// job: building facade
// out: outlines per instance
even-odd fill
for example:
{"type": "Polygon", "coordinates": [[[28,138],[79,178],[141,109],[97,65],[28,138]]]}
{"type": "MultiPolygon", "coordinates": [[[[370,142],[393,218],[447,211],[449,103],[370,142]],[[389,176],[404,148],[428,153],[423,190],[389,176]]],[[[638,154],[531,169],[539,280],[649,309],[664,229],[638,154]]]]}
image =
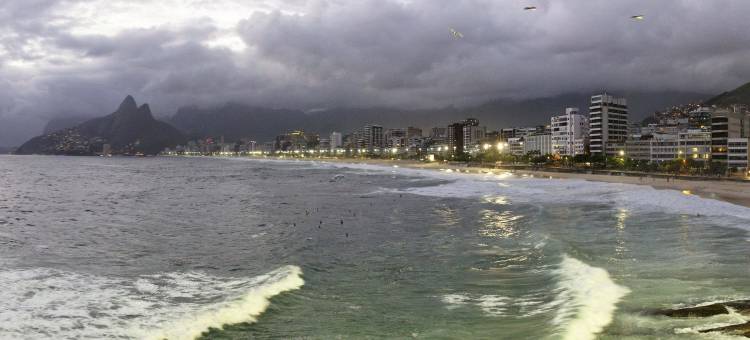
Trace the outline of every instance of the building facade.
{"type": "Polygon", "coordinates": [[[610,153],[618,148],[612,144],[618,144],[624,146],[628,133],[628,110],[626,98],[618,98],[606,93],[592,96],[590,101],[589,116],[590,152],[594,155],[598,155],[617,156],[617,153],[610,153]]]}
{"type": "Polygon", "coordinates": [[[459,155],[463,154],[464,150],[464,137],[463,133],[464,129],[464,123],[460,122],[448,125],[446,130],[447,136],[447,143],[450,154],[459,155]]]}
{"type": "Polygon", "coordinates": [[[588,118],[580,114],[578,108],[567,108],[564,115],[551,117],[551,133],[552,153],[564,156],[575,156],[584,152],[586,140],[588,136],[589,123],[588,118]]]}
{"type": "Polygon", "coordinates": [[[678,133],[678,157],[682,159],[691,159],[696,161],[709,162],[711,155],[711,132],[698,128],[700,129],[693,129],[678,133]]]}
{"type": "Polygon", "coordinates": [[[384,141],[383,126],[370,124],[363,127],[362,130],[363,148],[367,150],[367,152],[373,153],[374,152],[379,152],[384,146],[384,141]]]}
{"type": "Polygon", "coordinates": [[[330,136],[330,144],[332,149],[340,148],[343,147],[343,137],[341,133],[339,132],[332,132],[330,136]]]}
{"type": "Polygon", "coordinates": [[[470,151],[474,148],[479,145],[481,141],[485,139],[486,133],[486,129],[484,126],[464,125],[463,129],[464,147],[464,151],[466,152],[470,151]]]}
{"type": "Polygon", "coordinates": [[[527,154],[531,152],[536,153],[543,155],[551,154],[553,153],[552,144],[552,137],[551,133],[535,133],[523,137],[523,153],[527,154]]]}
{"type": "MultiPolygon", "coordinates": [[[[731,140],[735,145],[742,144],[742,138],[747,143],[749,127],[748,114],[746,106],[735,105],[729,108],[716,109],[712,112],[711,121],[711,142],[712,146],[711,155],[712,162],[717,162],[725,164],[730,168],[747,168],[747,161],[742,164],[737,153],[733,153],[734,161],[730,162],[729,154],[731,153],[729,144],[731,140]]],[[[736,152],[738,147],[734,147],[736,152]]]]}

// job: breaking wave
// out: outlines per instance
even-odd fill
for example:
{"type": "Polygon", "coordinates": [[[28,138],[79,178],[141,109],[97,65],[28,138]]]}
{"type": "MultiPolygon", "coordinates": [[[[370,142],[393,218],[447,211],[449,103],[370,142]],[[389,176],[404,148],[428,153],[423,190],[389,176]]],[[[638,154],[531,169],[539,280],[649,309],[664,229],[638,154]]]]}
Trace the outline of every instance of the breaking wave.
{"type": "Polygon", "coordinates": [[[564,339],[577,340],[595,339],[597,334],[601,332],[612,320],[619,301],[630,292],[627,288],[616,284],[610,277],[609,273],[603,269],[590,266],[576,259],[565,255],[556,273],[559,277],[557,292],[557,298],[551,303],[557,310],[553,323],[558,326],[559,332],[564,339]]]}
{"type": "Polygon", "coordinates": [[[294,266],[285,266],[266,274],[250,278],[222,278],[194,272],[148,275],[135,278],[117,278],[49,269],[21,269],[0,271],[0,298],[4,306],[0,311],[0,333],[10,338],[56,339],[63,338],[94,339],[108,338],[169,339],[194,339],[210,328],[220,328],[225,325],[246,322],[255,322],[257,317],[265,311],[270,303],[270,298],[283,292],[300,288],[304,283],[301,268],[294,266]]]}

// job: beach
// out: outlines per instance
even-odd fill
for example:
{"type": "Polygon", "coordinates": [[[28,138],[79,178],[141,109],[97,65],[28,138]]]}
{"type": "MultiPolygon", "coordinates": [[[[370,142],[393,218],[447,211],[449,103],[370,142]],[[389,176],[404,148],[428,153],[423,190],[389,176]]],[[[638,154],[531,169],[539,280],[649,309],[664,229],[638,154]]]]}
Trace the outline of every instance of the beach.
{"type": "Polygon", "coordinates": [[[692,180],[662,177],[664,174],[656,174],[652,177],[643,177],[618,175],[576,173],[560,172],[540,170],[518,170],[496,169],[441,162],[424,162],[409,160],[363,159],[347,159],[325,158],[323,159],[309,159],[329,162],[397,166],[416,169],[430,169],[434,170],[447,169],[469,173],[511,173],[521,176],[526,176],[557,179],[576,179],[590,181],[651,186],[656,189],[671,190],[676,190],[688,195],[696,195],[703,198],[720,200],[750,208],[750,183],[746,183],[735,181],[709,180],[692,180]]]}

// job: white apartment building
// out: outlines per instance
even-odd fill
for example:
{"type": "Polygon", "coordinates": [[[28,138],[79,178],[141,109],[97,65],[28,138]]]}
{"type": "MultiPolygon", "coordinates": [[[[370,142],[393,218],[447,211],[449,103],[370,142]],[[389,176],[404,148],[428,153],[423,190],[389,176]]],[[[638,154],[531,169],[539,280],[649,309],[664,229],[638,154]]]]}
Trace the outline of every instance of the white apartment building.
{"type": "Polygon", "coordinates": [[[539,133],[535,134],[528,135],[522,138],[523,142],[523,154],[527,154],[530,152],[538,152],[542,155],[550,154],[553,152],[552,145],[551,133],[539,133]]]}
{"type": "Polygon", "coordinates": [[[580,114],[578,108],[566,108],[565,115],[551,117],[551,135],[552,153],[558,154],[562,156],[573,156],[584,153],[586,140],[589,132],[589,122],[588,118],[580,114]]]}

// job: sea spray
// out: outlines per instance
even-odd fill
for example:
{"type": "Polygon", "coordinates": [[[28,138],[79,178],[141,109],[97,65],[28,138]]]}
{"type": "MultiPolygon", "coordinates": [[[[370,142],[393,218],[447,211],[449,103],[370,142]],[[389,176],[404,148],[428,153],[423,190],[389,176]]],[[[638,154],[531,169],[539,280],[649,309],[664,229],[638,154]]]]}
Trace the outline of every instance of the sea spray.
{"type": "Polygon", "coordinates": [[[195,314],[170,323],[165,328],[151,332],[144,337],[148,339],[193,340],[211,328],[220,328],[226,325],[257,321],[257,317],[265,311],[270,304],[270,298],[287,291],[298,289],[302,287],[304,282],[301,269],[296,266],[286,266],[254,279],[255,285],[235,299],[228,300],[206,308],[195,314]]]}
{"type": "Polygon", "coordinates": [[[565,255],[559,267],[555,272],[559,276],[558,287],[558,296],[551,304],[557,306],[557,313],[553,321],[559,328],[563,339],[576,340],[594,339],[612,320],[618,301],[630,292],[626,287],[620,286],[613,282],[608,272],[603,269],[590,266],[574,258],[565,255]]]}

